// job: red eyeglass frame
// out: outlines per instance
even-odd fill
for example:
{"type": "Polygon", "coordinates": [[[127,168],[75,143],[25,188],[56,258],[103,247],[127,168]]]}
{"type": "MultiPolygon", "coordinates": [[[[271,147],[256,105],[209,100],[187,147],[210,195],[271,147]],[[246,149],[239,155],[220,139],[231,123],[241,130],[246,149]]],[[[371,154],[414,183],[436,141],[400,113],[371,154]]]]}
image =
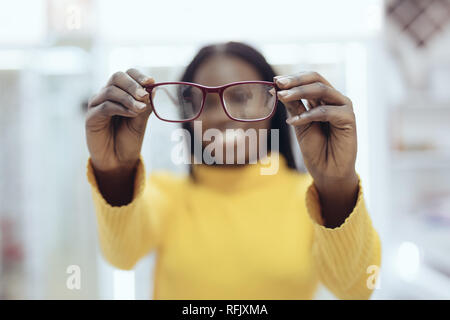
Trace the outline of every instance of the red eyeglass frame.
{"type": "Polygon", "coordinates": [[[197,119],[199,117],[203,110],[207,94],[210,93],[218,93],[221,101],[222,106],[225,112],[229,118],[236,121],[245,122],[256,122],[261,121],[272,118],[275,113],[277,106],[278,102],[278,98],[275,93],[275,99],[274,106],[272,112],[268,116],[261,118],[249,120],[244,119],[240,119],[232,117],[227,110],[224,100],[223,95],[224,90],[230,87],[243,84],[263,84],[271,86],[275,89],[276,93],[279,89],[274,82],[264,81],[258,81],[244,81],[234,82],[221,86],[211,87],[189,82],[163,82],[146,85],[144,85],[145,90],[149,93],[151,105],[154,113],[162,121],[179,123],[192,121],[197,119]],[[172,85],[174,84],[189,85],[197,88],[201,90],[203,95],[202,98],[201,108],[196,116],[190,119],[182,120],[168,120],[163,118],[159,116],[154,106],[153,101],[152,92],[153,88],[164,85],[172,85]]]}

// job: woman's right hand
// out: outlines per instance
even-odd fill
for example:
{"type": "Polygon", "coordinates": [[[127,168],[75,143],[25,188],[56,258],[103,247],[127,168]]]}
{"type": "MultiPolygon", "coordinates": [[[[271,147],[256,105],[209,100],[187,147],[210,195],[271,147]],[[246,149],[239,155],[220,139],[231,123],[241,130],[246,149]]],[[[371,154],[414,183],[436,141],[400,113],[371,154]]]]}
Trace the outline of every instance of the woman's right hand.
{"type": "Polygon", "coordinates": [[[130,69],[126,72],[117,72],[113,74],[104,88],[90,99],[85,124],[87,143],[91,158],[92,164],[96,172],[109,173],[128,172],[134,168],[139,160],[143,139],[148,118],[152,111],[148,93],[142,86],[154,83],[154,79],[141,73],[135,69],[130,69]]]}
{"type": "Polygon", "coordinates": [[[150,98],[143,85],[154,83],[154,79],[143,74],[135,69],[131,69],[126,72],[117,72],[113,74],[104,88],[96,95],[90,99],[85,123],[87,143],[91,158],[91,162],[100,191],[107,202],[114,206],[126,205],[133,199],[135,171],[139,158],[148,117],[151,113],[150,98]]]}

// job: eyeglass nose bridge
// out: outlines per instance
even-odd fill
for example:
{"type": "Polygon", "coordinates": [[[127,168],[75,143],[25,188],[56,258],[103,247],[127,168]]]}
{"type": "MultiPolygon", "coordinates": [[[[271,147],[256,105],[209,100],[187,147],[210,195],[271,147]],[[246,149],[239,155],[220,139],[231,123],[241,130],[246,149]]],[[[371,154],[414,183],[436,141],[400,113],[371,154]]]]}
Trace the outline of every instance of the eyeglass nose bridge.
{"type": "Polygon", "coordinates": [[[225,106],[223,98],[223,93],[226,88],[222,87],[210,87],[204,86],[201,88],[203,92],[203,105],[206,101],[206,97],[207,99],[208,94],[216,94],[218,95],[221,102],[223,108],[225,109],[225,106]]]}
{"type": "Polygon", "coordinates": [[[207,89],[203,90],[203,98],[201,108],[201,112],[207,111],[211,111],[213,106],[215,110],[222,109],[222,110],[228,118],[232,119],[234,120],[228,112],[227,108],[226,108],[224,99],[223,98],[223,93],[224,89],[222,88],[209,88],[211,89],[207,89]],[[217,94],[220,101],[214,101],[213,105],[212,106],[211,102],[207,103],[207,99],[209,94],[211,94],[214,96],[217,94]]]}
{"type": "Polygon", "coordinates": [[[203,99],[201,108],[201,112],[204,109],[208,95],[209,94],[217,94],[219,97],[220,103],[226,115],[232,119],[233,119],[226,109],[225,103],[223,99],[223,93],[226,88],[222,86],[220,87],[214,87],[202,86],[201,89],[203,92],[203,99]]]}
{"type": "Polygon", "coordinates": [[[202,86],[202,90],[206,93],[218,93],[219,95],[223,92],[225,88],[222,86],[218,87],[214,87],[202,86]]]}

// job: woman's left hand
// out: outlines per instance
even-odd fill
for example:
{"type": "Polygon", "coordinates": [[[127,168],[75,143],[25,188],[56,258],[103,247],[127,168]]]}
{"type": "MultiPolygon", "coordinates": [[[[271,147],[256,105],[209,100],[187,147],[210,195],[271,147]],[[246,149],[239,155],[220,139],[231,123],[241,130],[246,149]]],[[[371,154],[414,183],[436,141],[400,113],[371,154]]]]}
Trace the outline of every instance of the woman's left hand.
{"type": "Polygon", "coordinates": [[[305,165],[312,177],[321,198],[323,213],[328,224],[340,224],[351,211],[355,203],[358,189],[358,177],[355,170],[355,165],[357,150],[357,140],[355,116],[351,100],[334,88],[329,82],[316,72],[304,72],[298,74],[274,77],[274,81],[279,88],[278,97],[288,110],[289,117],[286,122],[294,127],[296,135],[303,157],[305,165]],[[301,100],[305,99],[308,103],[308,111],[301,100]],[[331,209],[336,206],[340,208],[335,210],[331,209]],[[327,213],[327,205],[331,208],[327,213]]]}

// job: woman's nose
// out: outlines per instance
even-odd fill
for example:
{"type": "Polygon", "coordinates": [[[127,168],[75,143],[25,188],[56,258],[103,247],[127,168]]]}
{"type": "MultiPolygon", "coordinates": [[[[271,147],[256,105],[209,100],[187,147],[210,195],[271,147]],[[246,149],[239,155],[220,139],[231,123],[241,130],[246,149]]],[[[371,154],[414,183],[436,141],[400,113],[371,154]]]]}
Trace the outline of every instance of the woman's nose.
{"type": "Polygon", "coordinates": [[[208,115],[209,119],[218,121],[221,120],[229,120],[229,119],[223,108],[222,103],[218,94],[216,93],[208,93],[205,99],[205,102],[203,112],[208,115]]]}

